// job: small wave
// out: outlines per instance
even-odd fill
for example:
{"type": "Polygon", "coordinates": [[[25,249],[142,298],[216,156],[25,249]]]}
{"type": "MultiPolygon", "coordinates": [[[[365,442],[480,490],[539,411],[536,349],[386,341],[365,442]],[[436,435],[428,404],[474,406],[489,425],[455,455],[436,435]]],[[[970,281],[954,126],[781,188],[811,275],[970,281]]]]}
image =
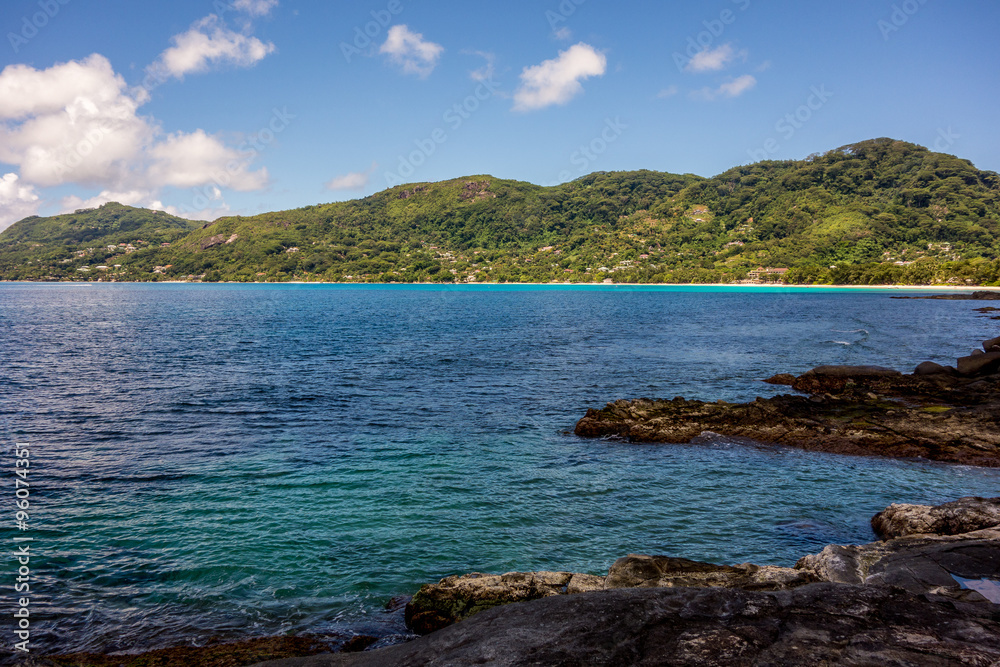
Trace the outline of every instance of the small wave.
{"type": "Polygon", "coordinates": [[[828,340],[823,342],[829,344],[834,344],[848,346],[852,346],[855,344],[847,341],[828,340]]]}
{"type": "Polygon", "coordinates": [[[867,335],[871,333],[865,329],[857,329],[855,330],[831,330],[831,332],[838,333],[862,333],[867,335]]]}

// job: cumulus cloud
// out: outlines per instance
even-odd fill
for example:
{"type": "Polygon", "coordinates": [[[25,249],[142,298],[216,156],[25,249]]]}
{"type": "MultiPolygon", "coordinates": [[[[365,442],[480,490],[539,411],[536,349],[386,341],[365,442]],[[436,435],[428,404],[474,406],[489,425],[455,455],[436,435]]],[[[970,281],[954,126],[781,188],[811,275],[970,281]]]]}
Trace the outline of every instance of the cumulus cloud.
{"type": "Polygon", "coordinates": [[[251,67],[276,50],[273,43],[265,43],[254,37],[235,32],[225,27],[217,15],[209,15],[194,24],[187,32],[174,36],[172,40],[174,45],[162,53],[156,63],[150,67],[150,71],[162,78],[172,77],[183,78],[186,74],[203,72],[220,65],[234,65],[238,67],[251,67]]]}
{"type": "Polygon", "coordinates": [[[17,174],[9,173],[0,178],[0,232],[23,218],[36,214],[39,206],[39,197],[32,186],[25,185],[21,183],[17,174]]]}
{"type": "Polygon", "coordinates": [[[332,191],[360,191],[365,189],[369,184],[371,177],[377,169],[377,163],[373,162],[371,166],[367,171],[359,172],[353,172],[335,177],[325,185],[326,189],[332,191]]]}
{"type": "Polygon", "coordinates": [[[380,53],[387,54],[393,62],[402,67],[405,73],[415,74],[422,78],[427,77],[435,68],[444,50],[442,46],[424,39],[422,34],[413,32],[405,25],[397,25],[390,28],[386,42],[380,47],[380,53]]]}
{"type": "Polygon", "coordinates": [[[743,75],[731,81],[724,83],[719,87],[715,89],[706,87],[691,94],[697,99],[710,101],[721,97],[726,98],[734,98],[741,95],[755,87],[757,83],[757,79],[751,75],[743,75]]]}
{"type": "Polygon", "coordinates": [[[128,177],[129,168],[139,159],[143,147],[153,140],[155,129],[149,122],[136,114],[140,103],[128,95],[125,80],[114,72],[106,58],[95,54],[82,61],[58,64],[48,69],[38,70],[25,65],[11,65],[0,72],[0,161],[20,166],[22,178],[30,183],[45,187],[71,182],[94,186],[116,182],[128,177]]]}
{"type": "Polygon", "coordinates": [[[521,75],[521,85],[514,94],[515,103],[514,109],[518,111],[528,111],[567,103],[583,91],[581,81],[594,76],[601,76],[606,72],[607,64],[606,56],[585,43],[579,43],[564,51],[560,52],[558,58],[546,61],[538,65],[525,68],[521,75]]]}
{"type": "Polygon", "coordinates": [[[31,215],[39,197],[33,189],[73,184],[100,189],[100,194],[89,199],[70,197],[63,201],[64,209],[89,208],[112,200],[134,205],[151,205],[159,189],[168,186],[183,188],[217,186],[243,191],[258,190],[268,186],[267,169],[252,169],[253,153],[243,152],[200,130],[165,135],[155,120],[137,113],[147,97],[131,97],[124,79],[114,71],[105,57],[95,54],[81,61],[62,63],[40,71],[25,65],[12,65],[0,71],[0,162],[18,166],[21,173],[5,175],[0,198],[0,218],[31,215]]]}
{"type": "Polygon", "coordinates": [[[691,59],[686,67],[687,71],[698,73],[712,71],[718,71],[723,69],[736,58],[737,54],[731,44],[724,44],[714,49],[706,49],[698,53],[691,59]]]}
{"type": "Polygon", "coordinates": [[[159,186],[165,185],[188,188],[214,182],[239,191],[251,191],[265,188],[269,180],[266,168],[250,172],[248,162],[237,149],[229,147],[215,137],[209,135],[201,129],[191,133],[174,133],[148,151],[152,162],[149,168],[149,180],[159,186]]]}

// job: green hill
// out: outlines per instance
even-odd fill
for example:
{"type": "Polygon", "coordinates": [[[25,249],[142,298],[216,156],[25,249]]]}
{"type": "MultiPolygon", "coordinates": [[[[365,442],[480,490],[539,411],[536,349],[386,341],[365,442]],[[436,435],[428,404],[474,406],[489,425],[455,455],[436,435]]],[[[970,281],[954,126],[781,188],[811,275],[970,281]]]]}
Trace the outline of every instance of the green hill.
{"type": "MultiPolygon", "coordinates": [[[[120,267],[103,274],[109,279],[140,280],[192,279],[249,281],[448,282],[728,282],[745,279],[749,270],[762,266],[790,268],[786,281],[868,284],[956,282],[964,285],[1000,282],[1000,177],[960,159],[900,141],[877,138],[797,161],[771,161],[735,168],[713,178],[642,171],[592,174],[567,184],[549,188],[486,176],[400,186],[363,199],[245,217],[228,217],[191,231],[192,223],[149,211],[141,248],[113,259],[120,267]],[[172,237],[154,237],[153,228],[172,237]],[[170,219],[173,225],[147,226],[170,219]]],[[[139,211],[112,204],[75,216],[25,219],[0,235],[0,278],[80,279],[79,265],[110,260],[78,253],[119,240],[101,220],[139,211]],[[82,239],[89,224],[98,236],[82,239]]]]}
{"type": "Polygon", "coordinates": [[[79,210],[74,213],[45,218],[34,216],[24,219],[0,233],[0,279],[89,278],[85,275],[97,271],[79,271],[110,262],[119,263],[124,257],[169,243],[185,236],[205,223],[186,220],[158,211],[134,208],[115,203],[108,203],[96,209],[79,210]]]}

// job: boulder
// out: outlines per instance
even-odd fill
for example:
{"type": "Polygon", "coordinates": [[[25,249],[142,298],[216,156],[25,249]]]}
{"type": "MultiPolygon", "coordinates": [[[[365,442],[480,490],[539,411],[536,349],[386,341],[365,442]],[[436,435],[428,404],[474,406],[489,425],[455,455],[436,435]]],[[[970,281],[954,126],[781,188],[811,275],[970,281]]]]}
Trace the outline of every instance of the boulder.
{"type": "Polygon", "coordinates": [[[876,366],[824,365],[815,368],[805,373],[806,376],[845,377],[849,378],[898,377],[903,374],[891,368],[876,366]]]}
{"type": "Polygon", "coordinates": [[[494,667],[576,665],[596,667],[630,665],[683,667],[765,665],[905,665],[913,667],[989,666],[1000,663],[1000,621],[992,614],[971,606],[942,605],[900,589],[817,583],[787,591],[759,592],[720,588],[621,589],[570,596],[555,596],[532,602],[490,609],[467,621],[409,643],[371,652],[265,663],[257,667],[313,667],[340,665],[354,667],[457,667],[488,664],[494,667]]]}
{"type": "Polygon", "coordinates": [[[959,373],[966,376],[982,375],[990,374],[1000,369],[1000,352],[993,352],[987,353],[979,352],[970,356],[959,358],[957,364],[959,373]]]}
{"type": "MultiPolygon", "coordinates": [[[[421,634],[432,632],[496,606],[517,602],[534,600],[567,592],[573,577],[587,577],[567,572],[540,572],[522,573],[514,572],[500,575],[476,573],[445,578],[436,584],[428,584],[421,587],[406,607],[405,617],[407,625],[416,633],[421,634]]],[[[582,579],[574,587],[575,591],[594,586],[592,580],[582,579]]]]}
{"type": "Polygon", "coordinates": [[[748,564],[732,566],[718,565],[662,556],[630,555],[619,559],[613,564],[605,581],[605,589],[641,587],[709,587],[742,588],[749,590],[779,590],[788,589],[818,581],[811,573],[786,568],[748,564]]]}
{"type": "Polygon", "coordinates": [[[914,374],[919,376],[934,375],[949,375],[957,373],[957,370],[951,367],[944,366],[933,362],[928,361],[922,363],[916,367],[914,374]]]}
{"type": "Polygon", "coordinates": [[[1000,581],[1000,530],[989,529],[959,536],[932,536],[912,537],[858,546],[828,546],[818,554],[803,557],[795,566],[823,580],[841,584],[875,586],[895,586],[914,594],[931,595],[954,603],[984,605],[990,609],[1000,600],[1000,596],[987,597],[958,579],[984,583],[1000,581]]]}
{"type": "Polygon", "coordinates": [[[983,342],[983,347],[984,351],[989,352],[995,347],[1000,346],[1000,338],[996,338],[983,342]]]}
{"type": "Polygon", "coordinates": [[[885,540],[913,535],[931,534],[938,535],[957,535],[1000,526],[1000,498],[987,499],[976,497],[968,497],[937,506],[902,504],[893,504],[875,516],[871,521],[872,528],[879,538],[885,540]]]}

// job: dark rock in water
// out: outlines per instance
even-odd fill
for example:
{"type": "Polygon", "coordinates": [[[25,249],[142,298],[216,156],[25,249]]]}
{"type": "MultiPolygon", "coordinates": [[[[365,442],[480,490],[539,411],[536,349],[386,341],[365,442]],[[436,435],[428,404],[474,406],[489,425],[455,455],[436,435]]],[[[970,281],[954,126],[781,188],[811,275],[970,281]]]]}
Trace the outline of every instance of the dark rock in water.
{"type": "Polygon", "coordinates": [[[913,535],[931,534],[947,536],[973,532],[989,528],[1000,528],[1000,498],[987,499],[976,497],[968,497],[937,506],[931,506],[904,504],[894,504],[873,517],[871,524],[875,534],[884,540],[913,535]]]}
{"type": "Polygon", "coordinates": [[[958,359],[958,371],[963,375],[969,376],[978,375],[986,375],[1000,370],[1000,352],[979,352],[972,355],[958,359]]]}
{"type": "Polygon", "coordinates": [[[877,366],[856,366],[834,365],[825,365],[813,369],[804,374],[807,376],[822,376],[827,377],[850,378],[891,377],[898,377],[902,375],[899,371],[889,368],[877,366]]]}
{"type": "Polygon", "coordinates": [[[925,375],[954,374],[958,372],[956,369],[938,364],[934,362],[927,361],[918,365],[914,372],[914,375],[925,375]]]}
{"type": "Polygon", "coordinates": [[[576,424],[575,433],[583,438],[613,437],[635,442],[660,443],[689,443],[705,432],[832,453],[897,457],[921,457],[939,461],[1000,468],[1000,352],[981,353],[959,360],[958,370],[931,362],[922,363],[913,375],[904,375],[892,369],[876,366],[820,366],[798,377],[783,373],[767,379],[767,383],[788,386],[809,396],[784,395],[743,404],[711,403],[684,400],[644,399],[616,401],[599,410],[592,409],[576,424]]]}
{"type": "Polygon", "coordinates": [[[897,299],[952,300],[1000,300],[1000,291],[977,291],[970,293],[959,293],[939,295],[921,296],[894,296],[890,298],[897,299]]]}
{"type": "Polygon", "coordinates": [[[355,653],[364,651],[370,647],[378,641],[377,637],[365,635],[355,635],[342,646],[341,651],[345,653],[355,653]]]}
{"type": "Polygon", "coordinates": [[[983,342],[983,347],[984,351],[989,352],[995,347],[1000,346],[1000,337],[983,342]]]}
{"type": "Polygon", "coordinates": [[[471,665],[513,666],[530,665],[647,666],[842,665],[891,665],[926,666],[993,665],[1000,661],[1000,624],[989,610],[936,603],[899,589],[819,583],[789,591],[759,592],[719,588],[625,589],[555,597],[488,610],[474,618],[408,644],[351,656],[334,656],[266,663],[266,667],[300,667],[324,665],[461,667],[471,665]]]}

